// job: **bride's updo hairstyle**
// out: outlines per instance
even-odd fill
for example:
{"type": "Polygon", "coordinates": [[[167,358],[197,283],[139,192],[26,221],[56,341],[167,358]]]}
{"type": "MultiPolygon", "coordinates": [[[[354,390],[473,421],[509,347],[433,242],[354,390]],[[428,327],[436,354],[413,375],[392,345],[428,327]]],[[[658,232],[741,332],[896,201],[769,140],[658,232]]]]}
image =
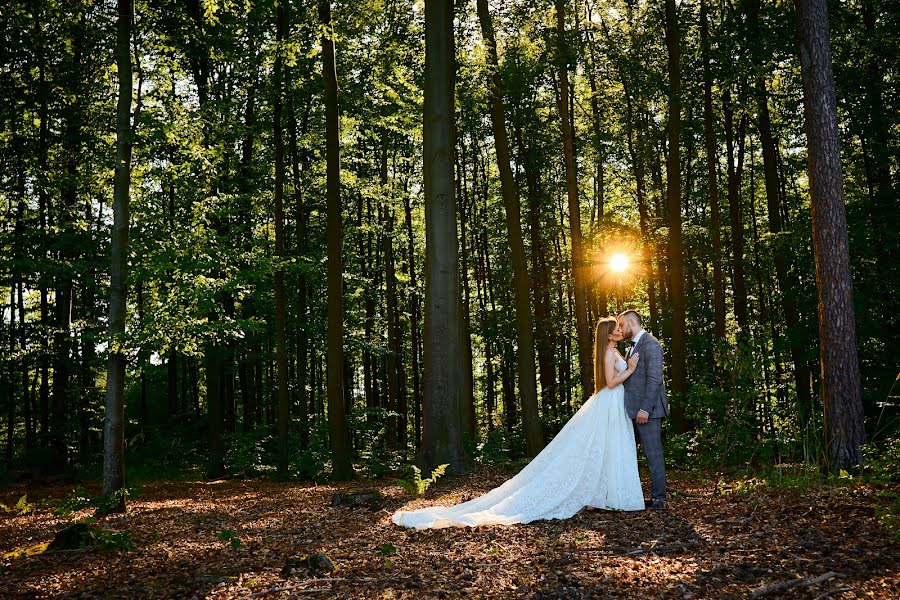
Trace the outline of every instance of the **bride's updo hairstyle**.
{"type": "Polygon", "coordinates": [[[606,387],[604,358],[606,354],[605,350],[609,341],[609,336],[615,329],[617,325],[617,320],[613,317],[606,317],[600,319],[597,323],[595,332],[594,353],[594,370],[595,394],[606,387]]]}

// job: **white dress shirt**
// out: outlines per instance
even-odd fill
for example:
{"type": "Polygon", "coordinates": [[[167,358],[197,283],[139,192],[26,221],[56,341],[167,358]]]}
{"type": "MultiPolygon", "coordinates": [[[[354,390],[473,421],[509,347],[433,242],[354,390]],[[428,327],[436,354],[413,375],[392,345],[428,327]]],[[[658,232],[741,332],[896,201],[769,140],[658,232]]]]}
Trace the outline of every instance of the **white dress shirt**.
{"type": "Polygon", "coordinates": [[[642,327],[637,334],[632,338],[632,345],[628,349],[626,354],[626,358],[629,357],[632,353],[642,335],[646,332],[642,327]]]}

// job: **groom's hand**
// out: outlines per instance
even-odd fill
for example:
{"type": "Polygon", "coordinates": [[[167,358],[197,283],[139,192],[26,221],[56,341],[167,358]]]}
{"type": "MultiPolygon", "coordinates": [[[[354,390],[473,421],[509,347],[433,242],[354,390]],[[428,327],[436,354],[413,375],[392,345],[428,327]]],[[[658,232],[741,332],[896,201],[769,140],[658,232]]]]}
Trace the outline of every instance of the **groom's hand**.
{"type": "Polygon", "coordinates": [[[643,410],[639,410],[636,416],[635,421],[639,424],[646,424],[649,419],[649,413],[643,410]]]}

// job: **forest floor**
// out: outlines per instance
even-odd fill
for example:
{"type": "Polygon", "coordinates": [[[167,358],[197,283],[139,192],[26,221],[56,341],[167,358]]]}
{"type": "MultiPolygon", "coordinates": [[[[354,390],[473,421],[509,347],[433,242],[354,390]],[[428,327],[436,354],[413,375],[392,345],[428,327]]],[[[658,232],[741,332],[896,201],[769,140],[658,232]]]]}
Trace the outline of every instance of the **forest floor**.
{"type": "MultiPolygon", "coordinates": [[[[679,491],[666,510],[631,513],[585,510],[569,520],[500,527],[414,531],[393,526],[389,517],[395,509],[465,501],[501,483],[510,473],[483,466],[469,476],[441,479],[423,496],[415,498],[391,483],[362,481],[346,484],[278,483],[265,480],[242,480],[147,483],[129,504],[128,513],[101,518],[96,524],[108,532],[129,532],[131,548],[42,551],[60,529],[93,513],[87,508],[59,518],[45,501],[23,516],[0,515],[0,597],[163,598],[297,597],[408,598],[433,597],[537,598],[748,597],[756,589],[783,583],[796,585],[787,591],[768,590],[770,596],[798,598],[900,598],[900,539],[880,519],[898,490],[859,483],[803,489],[775,489],[758,480],[724,482],[716,477],[673,473],[669,484],[679,491]],[[319,577],[281,576],[287,558],[313,552],[325,552],[337,569],[319,577]],[[331,507],[333,493],[376,488],[385,496],[381,507],[331,507]],[[821,578],[813,586],[804,578],[821,578]]],[[[0,501],[11,506],[27,491],[29,501],[71,497],[73,485],[27,485],[21,483],[0,490],[0,501]]],[[[87,491],[97,493],[98,487],[86,484],[87,491]]]]}

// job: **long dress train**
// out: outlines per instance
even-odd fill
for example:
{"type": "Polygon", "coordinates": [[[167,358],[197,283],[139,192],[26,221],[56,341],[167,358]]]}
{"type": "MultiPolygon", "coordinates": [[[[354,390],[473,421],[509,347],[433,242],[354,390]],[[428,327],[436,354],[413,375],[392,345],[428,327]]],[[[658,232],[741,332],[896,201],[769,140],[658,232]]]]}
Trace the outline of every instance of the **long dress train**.
{"type": "MultiPolygon", "coordinates": [[[[411,511],[396,511],[391,518],[395,524],[417,529],[525,523],[536,520],[569,518],[585,507],[631,511],[644,509],[643,495],[638,473],[636,449],[633,426],[624,409],[624,387],[620,385],[612,389],[605,388],[588,399],[551,442],[521,471],[503,484],[475,499],[450,507],[437,506],[411,511]]],[[[627,366],[624,360],[618,358],[616,368],[620,373],[627,366]]]]}

